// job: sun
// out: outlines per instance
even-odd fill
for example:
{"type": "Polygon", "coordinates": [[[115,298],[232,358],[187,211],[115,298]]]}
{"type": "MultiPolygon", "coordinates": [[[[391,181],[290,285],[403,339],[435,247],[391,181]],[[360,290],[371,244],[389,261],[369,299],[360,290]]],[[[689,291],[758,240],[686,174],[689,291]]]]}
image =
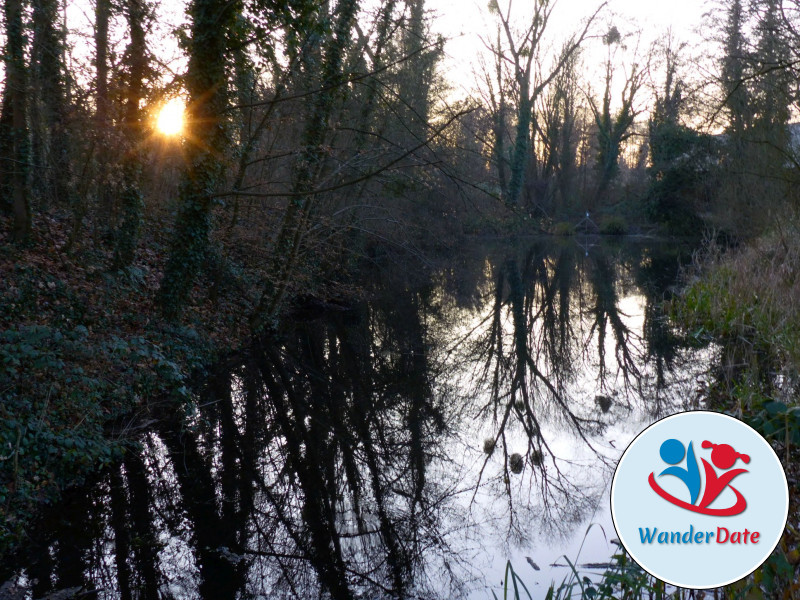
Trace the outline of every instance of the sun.
{"type": "Polygon", "coordinates": [[[173,98],[165,103],[158,112],[156,119],[156,127],[160,133],[166,136],[174,136],[178,135],[183,131],[184,125],[184,118],[185,104],[182,98],[173,98]]]}

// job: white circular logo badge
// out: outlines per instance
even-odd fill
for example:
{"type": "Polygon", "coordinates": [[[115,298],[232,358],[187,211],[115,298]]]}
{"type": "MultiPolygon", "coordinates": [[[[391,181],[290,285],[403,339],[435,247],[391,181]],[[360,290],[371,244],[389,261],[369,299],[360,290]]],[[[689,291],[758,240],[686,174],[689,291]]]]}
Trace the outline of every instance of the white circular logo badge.
{"type": "Polygon", "coordinates": [[[787,479],[778,458],[765,439],[749,426],[734,418],[720,413],[697,411],[677,414],[658,421],[639,434],[623,453],[614,475],[611,491],[612,516],[619,539],[632,558],[650,574],[677,587],[705,589],[723,586],[747,576],[765,561],[777,544],[785,528],[789,504],[787,479]]]}

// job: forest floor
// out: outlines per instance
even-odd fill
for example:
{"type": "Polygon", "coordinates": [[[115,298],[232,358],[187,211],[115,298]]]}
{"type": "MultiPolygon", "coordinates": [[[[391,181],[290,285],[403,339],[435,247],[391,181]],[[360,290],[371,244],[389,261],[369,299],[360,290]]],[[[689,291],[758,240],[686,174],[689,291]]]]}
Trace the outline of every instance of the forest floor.
{"type": "Polygon", "coordinates": [[[162,320],[155,300],[166,255],[164,232],[148,230],[132,267],[117,273],[108,272],[110,252],[89,239],[72,252],[65,251],[72,225],[66,215],[54,211],[37,217],[35,240],[24,249],[11,244],[7,236],[8,223],[0,222],[0,559],[23,539],[38,505],[55,500],[60,490],[123,453],[139,418],[157,402],[189,399],[190,379],[216,358],[239,347],[248,336],[249,299],[240,294],[207,294],[208,285],[198,285],[180,324],[169,324],[162,320]]]}

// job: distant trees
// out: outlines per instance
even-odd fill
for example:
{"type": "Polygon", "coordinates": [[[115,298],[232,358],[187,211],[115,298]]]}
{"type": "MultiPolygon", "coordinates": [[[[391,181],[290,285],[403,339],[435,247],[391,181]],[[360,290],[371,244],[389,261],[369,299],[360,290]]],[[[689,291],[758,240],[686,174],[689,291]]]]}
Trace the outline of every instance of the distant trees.
{"type": "Polygon", "coordinates": [[[612,87],[615,67],[614,54],[622,39],[620,31],[612,25],[603,37],[603,43],[607,48],[607,57],[605,63],[605,86],[600,104],[590,95],[589,100],[597,129],[597,188],[596,197],[598,202],[606,202],[610,184],[618,173],[620,154],[624,144],[633,134],[632,128],[635,118],[642,110],[634,105],[643,83],[645,71],[638,62],[639,58],[636,51],[626,72],[619,105],[616,110],[612,112],[612,87]]]}
{"type": "Polygon", "coordinates": [[[756,29],[755,70],[758,76],[754,81],[752,95],[754,115],[752,124],[754,141],[761,144],[767,169],[765,175],[778,176],[784,169],[790,144],[788,126],[790,115],[790,105],[793,99],[793,75],[787,67],[791,61],[788,40],[782,29],[780,2],[776,0],[763,0],[763,5],[756,8],[756,29]]]}
{"type": "Polygon", "coordinates": [[[649,56],[625,45],[617,27],[611,25],[601,39],[607,59],[601,64],[604,74],[598,97],[586,77],[587,66],[581,63],[580,49],[590,36],[591,27],[604,5],[587,18],[580,31],[563,41],[558,52],[553,52],[552,43],[544,44],[544,33],[554,5],[549,2],[536,3],[530,22],[521,32],[515,29],[509,6],[492,2],[489,10],[497,22],[497,34],[483,41],[493,56],[492,64],[482,63],[480,77],[486,103],[492,117],[492,128],[485,133],[490,142],[488,157],[496,173],[497,190],[507,206],[514,207],[523,203],[530,214],[546,218],[582,214],[584,209],[609,208],[618,177],[625,152],[633,156],[634,136],[639,147],[638,172],[643,174],[646,163],[647,134],[636,120],[648,109],[642,93],[648,69],[649,56]]]}
{"type": "Polygon", "coordinates": [[[403,101],[402,109],[404,120],[407,124],[411,142],[405,146],[416,144],[425,139],[429,122],[430,100],[429,93],[438,56],[435,52],[425,52],[430,41],[426,31],[424,14],[425,6],[424,0],[408,0],[402,37],[402,55],[407,57],[399,74],[399,82],[398,92],[403,101]]]}
{"type": "Polygon", "coordinates": [[[627,210],[639,203],[646,215],[675,232],[698,232],[707,224],[746,235],[761,229],[770,213],[791,193],[786,184],[789,164],[799,164],[790,142],[789,127],[800,36],[796,34],[800,5],[783,0],[722,1],[716,24],[720,42],[716,104],[705,108],[699,90],[707,89],[695,70],[689,85],[677,69],[683,47],[662,44],[646,53],[625,45],[621,32],[611,25],[602,37],[606,56],[599,93],[594,95],[584,73],[575,73],[576,52],[571,39],[549,69],[542,68],[542,33],[553,7],[549,2],[533,4],[533,20],[522,29],[515,30],[508,6],[492,2],[489,7],[497,25],[496,34],[484,41],[494,59],[492,64],[483,64],[480,77],[493,125],[485,132],[491,143],[487,154],[496,174],[496,189],[509,207],[519,205],[521,197],[542,215],[566,215],[580,207],[610,211],[623,192],[628,197],[627,210]],[[651,102],[644,97],[653,59],[663,62],[651,102]],[[721,116],[725,134],[716,138],[705,130],[721,116]],[[580,128],[583,108],[588,107],[592,122],[589,128],[580,128]],[[649,186],[629,186],[646,171],[649,175],[649,186]],[[569,190],[579,185],[583,193],[579,197],[569,190]],[[629,167],[620,180],[621,165],[629,167]]]}
{"type": "Polygon", "coordinates": [[[744,32],[746,17],[742,0],[730,0],[723,28],[724,44],[724,51],[721,58],[721,85],[723,97],[723,104],[727,118],[727,132],[734,144],[741,144],[746,131],[752,123],[752,114],[746,75],[749,76],[747,69],[748,62],[746,40],[744,32]]]}
{"type": "Polygon", "coordinates": [[[713,184],[712,168],[715,161],[711,136],[696,131],[684,125],[683,119],[686,115],[686,85],[681,69],[685,44],[678,44],[670,31],[657,45],[657,56],[653,57],[663,65],[663,88],[655,90],[655,102],[648,124],[650,155],[650,166],[648,170],[650,181],[647,202],[648,214],[654,222],[664,224],[670,232],[678,234],[698,234],[703,225],[699,214],[707,208],[713,184]]]}
{"type": "Polygon", "coordinates": [[[786,205],[786,200],[792,193],[790,169],[794,162],[788,126],[793,100],[792,25],[799,15],[787,12],[788,4],[779,0],[727,0],[720,3],[714,22],[720,51],[716,58],[717,74],[715,81],[695,79],[690,85],[679,73],[682,46],[675,47],[671,37],[661,44],[657,57],[663,64],[663,86],[656,91],[656,100],[649,119],[649,139],[651,148],[650,181],[647,205],[650,217],[675,232],[698,233],[704,227],[711,226],[731,237],[745,238],[759,234],[786,205]],[[700,104],[690,88],[699,89],[710,83],[716,84],[718,91],[711,106],[700,104]],[[710,126],[711,132],[701,131],[710,126]]]}
{"type": "Polygon", "coordinates": [[[740,0],[731,0],[726,8],[725,19],[721,26],[723,51],[720,60],[720,80],[722,112],[726,120],[722,162],[724,173],[722,192],[724,199],[716,209],[718,226],[745,236],[753,235],[767,225],[771,215],[783,205],[788,191],[787,166],[790,162],[788,121],[792,102],[790,44],[791,21],[779,0],[762,0],[746,5],[740,0]]]}
{"type": "MultiPolygon", "coordinates": [[[[498,80],[504,75],[503,63],[508,63],[516,104],[514,112],[515,124],[510,152],[508,185],[503,200],[512,207],[520,203],[528,160],[532,146],[532,128],[535,117],[534,110],[537,100],[542,93],[567,65],[586,37],[594,20],[604,5],[588,18],[582,30],[575,34],[564,47],[560,54],[549,68],[543,65],[544,55],[543,42],[555,3],[550,0],[536,0],[520,33],[516,33],[511,14],[512,2],[501,7],[497,0],[492,0],[489,5],[490,11],[497,19],[502,32],[491,46],[497,65],[498,80]]],[[[494,133],[495,161],[502,161],[503,148],[501,123],[504,115],[500,114],[496,119],[497,123],[494,133]]],[[[497,102],[497,109],[505,113],[504,85],[498,81],[497,89],[500,96],[497,102]]]]}

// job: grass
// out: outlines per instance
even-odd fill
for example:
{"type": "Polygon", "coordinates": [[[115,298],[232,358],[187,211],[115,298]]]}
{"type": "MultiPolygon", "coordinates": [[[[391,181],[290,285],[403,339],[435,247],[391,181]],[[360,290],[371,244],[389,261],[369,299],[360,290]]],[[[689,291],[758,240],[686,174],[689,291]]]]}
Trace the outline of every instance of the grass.
{"type": "Polygon", "coordinates": [[[713,339],[724,345],[728,365],[725,392],[745,402],[737,407],[741,413],[749,413],[766,398],[796,404],[796,392],[800,387],[800,252],[800,232],[793,231],[764,237],[748,248],[724,253],[712,241],[696,260],[683,293],[668,306],[672,316],[694,340],[713,339]]]}
{"type": "Polygon", "coordinates": [[[725,253],[712,241],[707,242],[703,251],[696,258],[693,276],[684,294],[685,311],[679,314],[686,324],[707,326],[715,335],[754,337],[783,352],[783,361],[796,369],[800,364],[800,330],[796,329],[800,321],[800,229],[796,224],[789,229],[760,238],[748,247],[725,253]]]}
{"type": "MultiPolygon", "coordinates": [[[[751,425],[770,442],[781,460],[790,482],[800,479],[800,339],[800,230],[795,219],[746,247],[725,252],[713,242],[708,242],[696,259],[682,294],[671,301],[669,308],[673,320],[681,326],[689,339],[701,343],[713,341],[721,347],[721,359],[709,391],[708,403],[710,407],[731,413],[751,425]]],[[[771,596],[800,599],[800,582],[797,573],[800,568],[800,492],[796,485],[790,485],[790,514],[785,534],[770,559],[750,577],[751,584],[771,596]]]]}
{"type": "MultiPolygon", "coordinates": [[[[627,554],[621,546],[611,559],[611,565],[597,582],[579,573],[576,565],[586,539],[595,524],[591,524],[586,530],[583,541],[574,559],[563,556],[571,569],[559,585],[552,583],[548,589],[545,598],[547,600],[585,599],[590,600],[605,598],[624,598],[632,600],[641,599],[666,598],[664,584],[643,571],[627,554]]],[[[514,569],[512,563],[508,560],[505,572],[503,600],[534,600],[529,590],[522,579],[514,569]]],[[[494,600],[499,600],[493,590],[494,600]]]]}
{"type": "MultiPolygon", "coordinates": [[[[783,579],[777,579],[774,561],[767,561],[753,576],[717,590],[698,591],[671,587],[645,572],[621,549],[611,558],[611,565],[598,580],[594,581],[585,575],[581,575],[576,568],[577,558],[573,561],[564,556],[571,570],[558,586],[553,582],[544,596],[545,600],[597,600],[612,599],[635,600],[687,600],[693,598],[702,598],[705,594],[716,599],[739,600],[749,600],[753,598],[796,598],[797,582],[785,584],[785,577],[792,577],[792,572],[782,572],[783,579]]],[[[527,586],[508,560],[504,579],[503,600],[535,600],[527,586]]],[[[493,600],[500,600],[493,590],[493,600]]]]}
{"type": "MultiPolygon", "coordinates": [[[[564,558],[570,566],[570,571],[558,586],[553,582],[546,592],[545,600],[557,600],[578,599],[597,600],[605,598],[623,598],[631,600],[645,599],[682,598],[678,595],[667,596],[664,584],[646,573],[621,550],[612,557],[612,565],[603,575],[599,581],[593,581],[587,576],[580,574],[576,567],[577,555],[574,562],[564,555],[564,558]]],[[[527,586],[514,569],[512,563],[508,561],[505,572],[504,583],[503,600],[534,600],[527,586]]],[[[499,600],[493,590],[493,600],[499,600]]]]}

